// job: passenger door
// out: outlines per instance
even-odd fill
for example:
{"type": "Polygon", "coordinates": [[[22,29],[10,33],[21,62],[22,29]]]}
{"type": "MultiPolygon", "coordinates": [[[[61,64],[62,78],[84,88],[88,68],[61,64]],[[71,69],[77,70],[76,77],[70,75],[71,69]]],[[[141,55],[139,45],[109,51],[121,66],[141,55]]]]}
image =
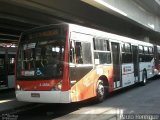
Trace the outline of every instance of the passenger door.
{"type": "Polygon", "coordinates": [[[93,58],[92,53],[93,55],[92,45],[93,37],[91,36],[79,33],[74,33],[74,31],[71,35],[70,42],[70,63],[69,67],[70,73],[71,91],[71,97],[72,101],[79,101],[84,100],[90,98],[94,96],[94,79],[95,79],[92,71],[93,67],[93,58]]]}
{"type": "Polygon", "coordinates": [[[92,43],[93,37],[91,36],[79,33],[72,32],[70,40],[70,77],[71,81],[74,80],[76,80],[76,82],[81,79],[89,72],[93,69],[92,54],[92,43]]]}
{"type": "Polygon", "coordinates": [[[138,52],[138,47],[133,45],[132,44],[133,58],[134,72],[135,81],[138,82],[139,78],[139,65],[138,52]]]}
{"type": "Polygon", "coordinates": [[[114,84],[114,88],[122,87],[121,86],[122,83],[121,82],[121,71],[120,67],[121,69],[120,55],[120,44],[115,42],[111,42],[112,54],[113,69],[113,74],[114,84]]]}

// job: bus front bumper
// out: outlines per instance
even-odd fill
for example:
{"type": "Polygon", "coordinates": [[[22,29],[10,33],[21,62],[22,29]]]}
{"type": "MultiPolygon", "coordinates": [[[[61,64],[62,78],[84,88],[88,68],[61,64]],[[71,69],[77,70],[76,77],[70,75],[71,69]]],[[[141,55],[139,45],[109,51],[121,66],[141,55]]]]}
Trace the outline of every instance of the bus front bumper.
{"type": "Polygon", "coordinates": [[[16,97],[18,101],[30,102],[43,103],[69,103],[71,102],[70,97],[70,91],[18,91],[17,89],[16,93],[16,97]]]}

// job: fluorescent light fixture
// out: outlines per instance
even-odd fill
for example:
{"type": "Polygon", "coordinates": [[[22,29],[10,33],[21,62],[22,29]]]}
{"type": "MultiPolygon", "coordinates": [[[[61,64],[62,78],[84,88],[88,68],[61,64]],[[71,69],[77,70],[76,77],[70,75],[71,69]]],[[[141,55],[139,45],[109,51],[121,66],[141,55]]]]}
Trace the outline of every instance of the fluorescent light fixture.
{"type": "Polygon", "coordinates": [[[60,48],[58,47],[56,47],[56,52],[60,52],[60,48]]]}
{"type": "Polygon", "coordinates": [[[52,51],[55,52],[56,50],[55,46],[54,48],[53,46],[52,51]]]}
{"type": "Polygon", "coordinates": [[[113,10],[114,11],[119,13],[125,16],[127,16],[127,14],[120,10],[114,7],[107,3],[102,0],[93,0],[96,2],[108,8],[113,10]]]}
{"type": "Polygon", "coordinates": [[[154,24],[152,24],[148,23],[148,26],[153,29],[155,28],[154,24]]]}
{"type": "Polygon", "coordinates": [[[10,46],[13,47],[17,47],[14,45],[10,46]]]}
{"type": "Polygon", "coordinates": [[[54,52],[60,52],[60,48],[58,47],[53,47],[52,50],[54,52]]]}

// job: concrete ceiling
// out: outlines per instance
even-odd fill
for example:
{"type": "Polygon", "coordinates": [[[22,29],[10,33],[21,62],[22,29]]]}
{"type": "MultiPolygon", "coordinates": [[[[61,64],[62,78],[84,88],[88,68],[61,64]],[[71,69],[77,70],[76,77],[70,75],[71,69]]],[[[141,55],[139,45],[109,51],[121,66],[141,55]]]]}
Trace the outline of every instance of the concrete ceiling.
{"type": "MultiPolygon", "coordinates": [[[[153,43],[158,43],[159,33],[154,32],[150,29],[143,26],[139,24],[134,21],[125,19],[100,10],[81,1],[77,0],[29,0],[31,1],[25,0],[0,0],[0,42],[11,43],[17,43],[18,40],[21,33],[22,32],[31,28],[43,25],[50,24],[59,23],[63,21],[75,23],[106,31],[123,35],[138,39],[139,39],[145,36],[145,35],[149,35],[151,38],[153,43]]],[[[150,5],[149,2],[145,2],[146,6],[150,5]]],[[[159,5],[158,7],[153,9],[159,9],[159,5]]],[[[144,2],[147,0],[140,0],[144,2]]],[[[138,0],[135,1],[139,2],[138,0]]]]}
{"type": "Polygon", "coordinates": [[[155,14],[159,16],[160,16],[160,11],[159,13],[160,9],[160,0],[134,0],[134,1],[145,9],[151,13],[155,14]]]}

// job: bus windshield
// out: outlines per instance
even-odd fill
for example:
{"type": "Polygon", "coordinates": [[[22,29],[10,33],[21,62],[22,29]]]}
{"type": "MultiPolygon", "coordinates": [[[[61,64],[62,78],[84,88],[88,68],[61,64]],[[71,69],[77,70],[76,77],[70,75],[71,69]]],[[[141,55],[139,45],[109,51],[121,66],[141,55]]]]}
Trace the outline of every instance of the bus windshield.
{"type": "Polygon", "coordinates": [[[17,61],[17,79],[21,79],[25,80],[26,79],[30,80],[35,79],[47,79],[58,78],[62,76],[63,72],[63,66],[64,60],[63,62],[64,54],[64,49],[65,39],[52,36],[53,37],[45,39],[44,37],[40,39],[36,38],[32,39],[33,40],[28,39],[26,39],[30,37],[24,36],[20,42],[19,47],[17,61]]]}

